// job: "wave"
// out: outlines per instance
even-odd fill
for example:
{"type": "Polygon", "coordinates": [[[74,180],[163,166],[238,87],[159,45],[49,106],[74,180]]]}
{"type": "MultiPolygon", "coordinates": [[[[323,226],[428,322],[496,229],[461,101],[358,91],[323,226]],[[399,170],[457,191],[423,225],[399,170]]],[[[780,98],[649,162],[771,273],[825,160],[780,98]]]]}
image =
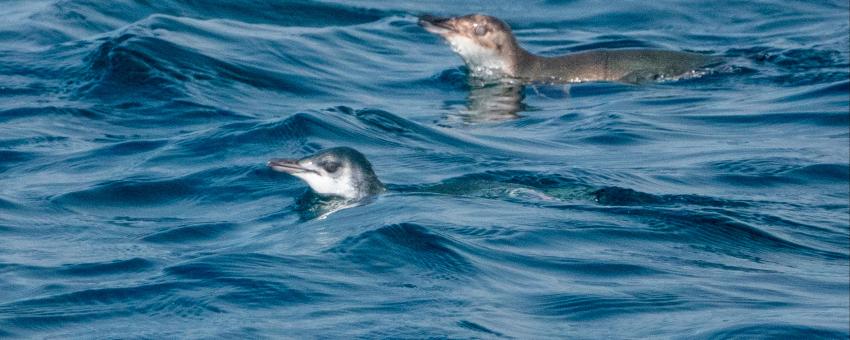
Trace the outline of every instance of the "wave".
{"type": "Polygon", "coordinates": [[[0,233],[0,337],[202,337],[461,338],[624,337],[746,337],[752,335],[846,337],[848,176],[848,52],[846,2],[666,3],[563,2],[411,2],[273,1],[7,0],[0,25],[0,233]],[[505,87],[470,84],[464,63],[441,40],[417,26],[416,14],[459,14],[475,11],[505,18],[528,50],[548,55],[598,48],[645,47],[692,51],[725,58],[727,62],[698,78],[637,86],[607,83],[505,87]],[[343,144],[365,153],[389,192],[320,220],[311,217],[319,200],[300,179],[267,169],[268,158],[302,156],[343,144]]]}
{"type": "Polygon", "coordinates": [[[424,276],[435,279],[457,280],[470,277],[477,271],[475,267],[463,254],[458,252],[459,244],[441,235],[430,231],[427,227],[410,223],[385,226],[345,239],[329,251],[342,259],[372,272],[378,272],[402,270],[416,276],[424,276]]]}
{"type": "Polygon", "coordinates": [[[209,224],[206,223],[198,225],[181,226],[167,229],[163,231],[159,231],[142,238],[145,241],[156,243],[185,243],[214,240],[224,234],[235,229],[238,225],[231,223],[213,223],[209,224]]]}
{"type": "Polygon", "coordinates": [[[714,162],[707,165],[715,170],[717,179],[731,184],[759,187],[783,185],[788,184],[809,184],[821,182],[832,183],[838,183],[850,175],[850,166],[843,164],[811,164],[803,159],[765,158],[752,158],[750,159],[714,162]]]}
{"type": "Polygon", "coordinates": [[[92,35],[113,30],[156,14],[204,19],[210,19],[226,17],[248,23],[268,24],[303,27],[308,26],[339,26],[360,24],[377,20],[387,15],[385,11],[328,3],[320,3],[302,0],[290,1],[284,4],[273,1],[257,1],[243,4],[217,0],[196,0],[191,3],[180,4],[171,2],[144,2],[129,0],[117,0],[107,4],[90,0],[60,0],[37,6],[28,6],[18,5],[17,12],[26,18],[26,26],[0,30],[0,36],[6,35],[15,40],[24,38],[13,33],[26,32],[40,44],[45,44],[80,39],[92,35]]]}
{"type": "Polygon", "coordinates": [[[89,322],[117,316],[130,316],[134,314],[151,315],[165,314],[185,318],[196,318],[204,314],[222,312],[200,299],[185,296],[181,297],[167,294],[179,290],[188,291],[192,286],[187,283],[152,283],[116,288],[88,289],[45,297],[28,299],[0,305],[0,309],[7,317],[2,319],[3,323],[20,329],[44,331],[51,330],[58,330],[71,324],[89,322]]]}
{"type": "Polygon", "coordinates": [[[847,334],[844,330],[826,327],[813,327],[805,325],[798,325],[787,323],[783,323],[779,324],[775,323],[751,323],[728,327],[711,332],[706,332],[700,335],[700,337],[709,338],[721,338],[725,339],[730,338],[763,337],[780,338],[809,337],[828,339],[836,339],[845,337],[847,334]]]}
{"type": "MultiPolygon", "coordinates": [[[[148,19],[145,24],[113,38],[106,38],[86,60],[89,80],[78,89],[76,96],[83,97],[92,96],[102,99],[114,96],[123,98],[125,91],[141,92],[150,97],[167,99],[186,98],[192,89],[186,87],[191,83],[196,83],[203,88],[228,86],[232,83],[238,83],[264,90],[276,91],[298,95],[308,95],[313,92],[307,84],[291,82],[292,75],[273,70],[245,64],[239,64],[214,58],[183,44],[176,43],[160,38],[153,28],[144,28],[160,25],[174,26],[178,19],[158,15],[148,19]]],[[[178,26],[173,28],[179,30],[186,28],[178,26]]]]}
{"type": "Polygon", "coordinates": [[[334,283],[315,281],[308,274],[319,270],[308,263],[289,258],[250,253],[248,254],[227,254],[203,258],[172,266],[165,269],[166,274],[184,280],[204,281],[204,288],[220,291],[210,298],[223,303],[240,305],[255,309],[269,308],[319,300],[328,295],[325,290],[343,287],[334,287],[334,283]]]}

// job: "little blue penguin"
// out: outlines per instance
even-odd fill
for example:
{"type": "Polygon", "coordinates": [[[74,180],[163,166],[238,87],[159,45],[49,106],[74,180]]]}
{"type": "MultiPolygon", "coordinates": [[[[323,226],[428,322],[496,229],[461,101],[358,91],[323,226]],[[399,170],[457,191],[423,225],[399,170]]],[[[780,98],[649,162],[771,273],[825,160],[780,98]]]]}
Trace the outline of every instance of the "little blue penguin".
{"type": "Polygon", "coordinates": [[[552,57],[539,56],[527,51],[519,45],[509,26],[503,21],[495,17],[477,14],[445,18],[426,15],[419,18],[419,24],[429,32],[439,35],[445,39],[456,53],[460,55],[468,67],[472,77],[488,80],[507,79],[515,79],[521,82],[568,83],[595,81],[610,81],[628,83],[637,83],[667,79],[676,79],[694,74],[700,69],[721,62],[718,58],[696,53],[648,49],[593,50],[552,57]]]}
{"type": "Polygon", "coordinates": [[[322,196],[329,196],[342,198],[346,200],[359,200],[385,192],[385,188],[374,172],[370,163],[363,154],[349,147],[336,147],[323,150],[309,156],[298,159],[272,159],[266,164],[273,170],[286,173],[303,180],[316,193],[322,196]]]}

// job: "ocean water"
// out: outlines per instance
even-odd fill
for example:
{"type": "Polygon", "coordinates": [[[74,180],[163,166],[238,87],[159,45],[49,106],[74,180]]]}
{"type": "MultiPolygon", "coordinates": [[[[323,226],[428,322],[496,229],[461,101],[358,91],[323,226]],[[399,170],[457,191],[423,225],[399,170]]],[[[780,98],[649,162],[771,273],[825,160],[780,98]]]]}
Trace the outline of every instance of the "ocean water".
{"type": "Polygon", "coordinates": [[[142,0],[3,0],[0,21],[0,338],[604,338],[848,338],[850,318],[850,207],[848,2],[844,1],[505,1],[469,2],[142,0]],[[643,47],[694,51],[726,58],[726,64],[695,78],[638,85],[595,83],[508,88],[470,84],[461,61],[447,45],[415,24],[417,14],[456,15],[484,12],[507,20],[525,48],[545,56],[598,48],[643,47]],[[349,146],[364,152],[390,191],[362,205],[317,218],[305,183],[265,167],[268,158],[302,156],[332,146],[349,146]]]}

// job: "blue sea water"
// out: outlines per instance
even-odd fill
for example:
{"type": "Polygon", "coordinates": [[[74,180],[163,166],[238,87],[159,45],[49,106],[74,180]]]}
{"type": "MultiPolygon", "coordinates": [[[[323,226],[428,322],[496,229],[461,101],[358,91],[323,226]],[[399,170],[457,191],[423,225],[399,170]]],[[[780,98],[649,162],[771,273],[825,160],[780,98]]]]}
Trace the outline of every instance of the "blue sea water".
{"type": "Polygon", "coordinates": [[[0,337],[53,338],[650,338],[848,338],[850,318],[850,206],[848,2],[844,1],[445,1],[289,1],[3,0],[0,7],[0,337]],[[545,56],[598,48],[643,47],[694,51],[726,58],[726,64],[699,78],[639,85],[603,83],[529,86],[510,94],[468,83],[466,70],[447,45],[415,24],[417,14],[457,15],[480,11],[506,19],[525,48],[545,56]],[[390,192],[362,205],[315,219],[305,183],[265,167],[268,158],[302,156],[332,146],[352,146],[365,154],[390,192]]]}

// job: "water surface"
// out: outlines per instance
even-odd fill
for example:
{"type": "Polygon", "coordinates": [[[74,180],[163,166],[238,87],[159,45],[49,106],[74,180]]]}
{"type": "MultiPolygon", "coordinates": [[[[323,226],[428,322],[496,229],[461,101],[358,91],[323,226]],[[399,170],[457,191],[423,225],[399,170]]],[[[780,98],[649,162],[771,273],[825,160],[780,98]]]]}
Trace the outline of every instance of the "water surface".
{"type": "Polygon", "coordinates": [[[760,336],[846,338],[849,334],[848,254],[849,102],[848,4],[843,1],[700,1],[608,2],[586,1],[491,2],[277,1],[6,0],[0,22],[0,300],[0,337],[199,338],[355,337],[544,338],[654,337],[711,338],[760,336]],[[480,11],[506,19],[527,49],[546,56],[598,48],[643,47],[693,51],[727,58],[727,67],[699,78],[638,86],[607,83],[517,88],[523,99],[509,114],[496,117],[476,114],[499,105],[500,89],[471,89],[460,60],[444,43],[415,24],[418,14],[454,15],[480,11]],[[320,221],[305,214],[305,184],[264,167],[268,158],[303,155],[342,144],[364,152],[392,191],[360,207],[342,210],[320,221]]]}

